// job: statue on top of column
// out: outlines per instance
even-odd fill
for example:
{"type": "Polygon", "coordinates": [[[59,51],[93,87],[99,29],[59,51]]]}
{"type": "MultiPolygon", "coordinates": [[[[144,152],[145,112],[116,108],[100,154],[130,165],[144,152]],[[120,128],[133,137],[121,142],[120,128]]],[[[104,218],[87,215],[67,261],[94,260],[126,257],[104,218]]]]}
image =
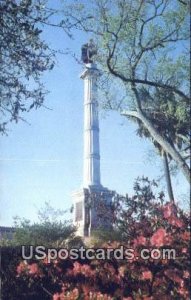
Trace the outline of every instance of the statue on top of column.
{"type": "Polygon", "coordinates": [[[82,44],[81,51],[81,59],[85,64],[89,63],[93,63],[93,61],[92,57],[97,54],[97,49],[93,41],[93,39],[90,39],[89,42],[83,45],[82,44]]]}

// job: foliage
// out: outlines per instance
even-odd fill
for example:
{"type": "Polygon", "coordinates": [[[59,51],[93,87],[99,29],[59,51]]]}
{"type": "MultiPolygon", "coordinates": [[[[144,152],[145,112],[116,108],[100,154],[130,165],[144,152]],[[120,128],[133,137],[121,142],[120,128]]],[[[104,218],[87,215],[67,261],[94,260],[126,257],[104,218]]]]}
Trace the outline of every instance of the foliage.
{"type": "Polygon", "coordinates": [[[65,243],[67,239],[73,237],[75,230],[75,229],[70,223],[65,221],[63,222],[56,222],[50,223],[49,221],[39,224],[38,223],[30,224],[30,222],[23,220],[25,221],[21,221],[21,223],[17,228],[15,233],[13,242],[17,245],[44,245],[48,247],[49,246],[57,246],[65,243]]]}
{"type": "Polygon", "coordinates": [[[105,89],[105,99],[104,108],[117,110],[129,119],[133,119],[140,125],[139,129],[140,133],[150,137],[156,146],[164,151],[175,161],[189,182],[190,176],[190,170],[185,158],[185,153],[180,152],[186,147],[190,132],[189,125],[189,54],[189,23],[188,19],[189,11],[188,7],[189,1],[178,1],[170,0],[154,1],[104,0],[94,0],[90,5],[80,1],[66,1],[63,10],[64,18],[70,28],[83,31],[94,37],[98,50],[97,61],[103,72],[101,90],[105,89]]]}
{"type": "MultiPolygon", "coordinates": [[[[152,95],[143,87],[141,92],[142,98],[142,106],[146,112],[151,122],[152,122],[163,137],[166,137],[170,144],[175,145],[185,160],[188,161],[190,157],[190,117],[189,106],[186,101],[178,99],[178,101],[174,96],[172,92],[166,91],[162,89],[157,89],[155,93],[152,95]]],[[[169,194],[169,200],[174,201],[174,199],[170,174],[173,174],[173,171],[177,170],[177,167],[174,163],[171,156],[166,154],[166,153],[161,146],[152,136],[149,131],[141,122],[141,121],[135,118],[131,119],[138,124],[137,134],[141,137],[147,138],[151,140],[157,150],[157,152],[161,155],[163,159],[165,176],[167,185],[167,189],[169,194]]]]}
{"type": "MultiPolygon", "coordinates": [[[[123,237],[120,230],[116,228],[112,228],[109,230],[107,230],[103,228],[99,228],[99,229],[92,231],[91,236],[90,238],[86,240],[86,245],[89,247],[94,247],[98,248],[102,246],[104,242],[109,242],[111,243],[116,241],[121,242],[123,241],[123,237]]],[[[107,214],[103,214],[106,216],[107,216],[107,214]]]]}
{"type": "MultiPolygon", "coordinates": [[[[155,125],[162,134],[163,136],[167,136],[171,142],[175,143],[180,151],[184,146],[188,146],[189,142],[190,127],[189,126],[189,107],[186,101],[178,99],[174,97],[173,93],[169,91],[165,91],[161,89],[157,89],[153,96],[148,93],[146,89],[142,88],[141,90],[143,106],[147,113],[150,119],[155,125]]],[[[148,136],[149,132],[144,127],[140,129],[139,134],[142,135],[148,136]]],[[[158,145],[154,140],[155,145],[160,149],[160,145],[158,145]]]]}
{"type": "MultiPolygon", "coordinates": [[[[121,259],[117,259],[115,255],[105,260],[92,259],[92,260],[78,258],[76,260],[68,258],[64,259],[53,259],[49,264],[46,258],[40,261],[33,259],[29,261],[20,261],[10,272],[16,286],[16,293],[11,293],[9,286],[14,283],[3,280],[3,299],[18,299],[18,294],[20,299],[51,299],[55,300],[72,299],[111,299],[115,300],[120,299],[126,300],[137,299],[150,300],[159,298],[168,300],[173,299],[189,299],[189,271],[190,267],[189,258],[189,242],[190,238],[189,225],[189,216],[171,202],[163,203],[163,195],[155,198],[154,194],[150,188],[153,183],[149,183],[145,178],[145,185],[137,181],[135,185],[136,194],[132,197],[126,197],[118,202],[122,205],[118,210],[116,216],[116,223],[121,234],[125,231],[122,237],[122,241],[114,241],[110,242],[106,240],[102,245],[102,249],[119,249],[122,245],[127,249],[133,249],[135,256],[121,259]],[[176,253],[176,259],[158,258],[157,259],[153,256],[143,260],[140,255],[142,249],[158,249],[161,254],[163,250],[170,250],[175,249],[176,253]],[[34,298],[27,298],[32,294],[34,298]]],[[[10,276],[8,271],[4,276],[10,276]]]]}
{"type": "Polygon", "coordinates": [[[59,20],[57,8],[49,7],[50,2],[46,0],[0,0],[0,61],[1,65],[0,74],[0,133],[7,133],[8,123],[13,121],[17,123],[20,120],[25,120],[24,116],[33,108],[38,108],[42,106],[47,92],[41,80],[42,75],[53,68],[55,63],[54,59],[55,51],[49,47],[46,41],[43,40],[42,33],[45,27],[50,26],[62,28],[66,34],[69,34],[63,23],[59,20]],[[57,19],[53,18],[57,13],[57,19]]]}
{"type": "Polygon", "coordinates": [[[38,245],[42,245],[45,247],[56,247],[67,246],[71,244],[76,245],[81,245],[82,241],[80,238],[75,236],[76,229],[70,220],[59,220],[59,218],[63,218],[65,211],[53,208],[49,203],[45,202],[45,205],[38,211],[39,222],[33,223],[31,224],[30,220],[23,219],[16,217],[15,220],[15,231],[13,235],[13,239],[9,240],[1,240],[1,245],[4,246],[38,245]]]}

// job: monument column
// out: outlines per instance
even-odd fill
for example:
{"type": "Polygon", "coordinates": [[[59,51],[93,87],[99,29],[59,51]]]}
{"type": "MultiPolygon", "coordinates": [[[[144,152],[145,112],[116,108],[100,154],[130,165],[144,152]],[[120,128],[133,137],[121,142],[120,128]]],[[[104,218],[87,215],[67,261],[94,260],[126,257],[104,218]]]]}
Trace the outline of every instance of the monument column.
{"type": "Polygon", "coordinates": [[[101,74],[96,65],[93,61],[93,57],[97,52],[96,48],[91,39],[89,43],[82,46],[82,60],[84,64],[84,70],[80,77],[84,82],[84,156],[83,179],[83,187],[79,190],[73,193],[74,205],[74,224],[77,228],[77,234],[84,237],[91,236],[91,233],[95,230],[102,227],[110,229],[111,227],[111,222],[105,216],[100,216],[104,207],[111,204],[113,192],[102,186],[100,176],[100,158],[99,135],[98,101],[97,88],[97,83],[98,79],[101,74]]]}
{"type": "Polygon", "coordinates": [[[94,63],[89,63],[85,65],[85,69],[81,76],[84,81],[84,160],[83,181],[83,185],[86,189],[90,186],[100,186],[100,160],[99,137],[99,123],[98,112],[97,89],[97,79],[101,74],[94,63]]]}

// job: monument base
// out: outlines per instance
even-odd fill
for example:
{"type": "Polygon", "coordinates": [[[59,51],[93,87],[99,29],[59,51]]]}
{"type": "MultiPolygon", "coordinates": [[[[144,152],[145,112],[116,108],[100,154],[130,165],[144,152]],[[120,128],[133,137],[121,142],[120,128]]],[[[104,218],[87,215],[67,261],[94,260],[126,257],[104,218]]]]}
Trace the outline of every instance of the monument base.
{"type": "Polygon", "coordinates": [[[90,237],[93,231],[101,229],[101,228],[107,230],[111,229],[112,227],[111,219],[109,215],[111,205],[114,192],[109,190],[105,188],[101,186],[90,186],[87,188],[82,188],[81,190],[74,192],[72,196],[74,201],[74,211],[73,222],[77,229],[77,235],[84,237],[90,237]]]}

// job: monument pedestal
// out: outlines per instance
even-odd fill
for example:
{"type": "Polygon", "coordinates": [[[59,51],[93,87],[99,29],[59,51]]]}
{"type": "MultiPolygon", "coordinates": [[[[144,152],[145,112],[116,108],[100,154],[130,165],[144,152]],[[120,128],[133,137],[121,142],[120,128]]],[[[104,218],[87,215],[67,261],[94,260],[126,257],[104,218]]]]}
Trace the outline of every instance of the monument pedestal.
{"type": "Polygon", "coordinates": [[[110,207],[112,200],[113,192],[108,190],[108,189],[101,186],[90,186],[87,188],[83,188],[80,190],[73,193],[74,212],[74,224],[77,228],[77,235],[85,237],[90,237],[93,231],[101,229],[108,230],[112,228],[111,222],[110,207]]]}

